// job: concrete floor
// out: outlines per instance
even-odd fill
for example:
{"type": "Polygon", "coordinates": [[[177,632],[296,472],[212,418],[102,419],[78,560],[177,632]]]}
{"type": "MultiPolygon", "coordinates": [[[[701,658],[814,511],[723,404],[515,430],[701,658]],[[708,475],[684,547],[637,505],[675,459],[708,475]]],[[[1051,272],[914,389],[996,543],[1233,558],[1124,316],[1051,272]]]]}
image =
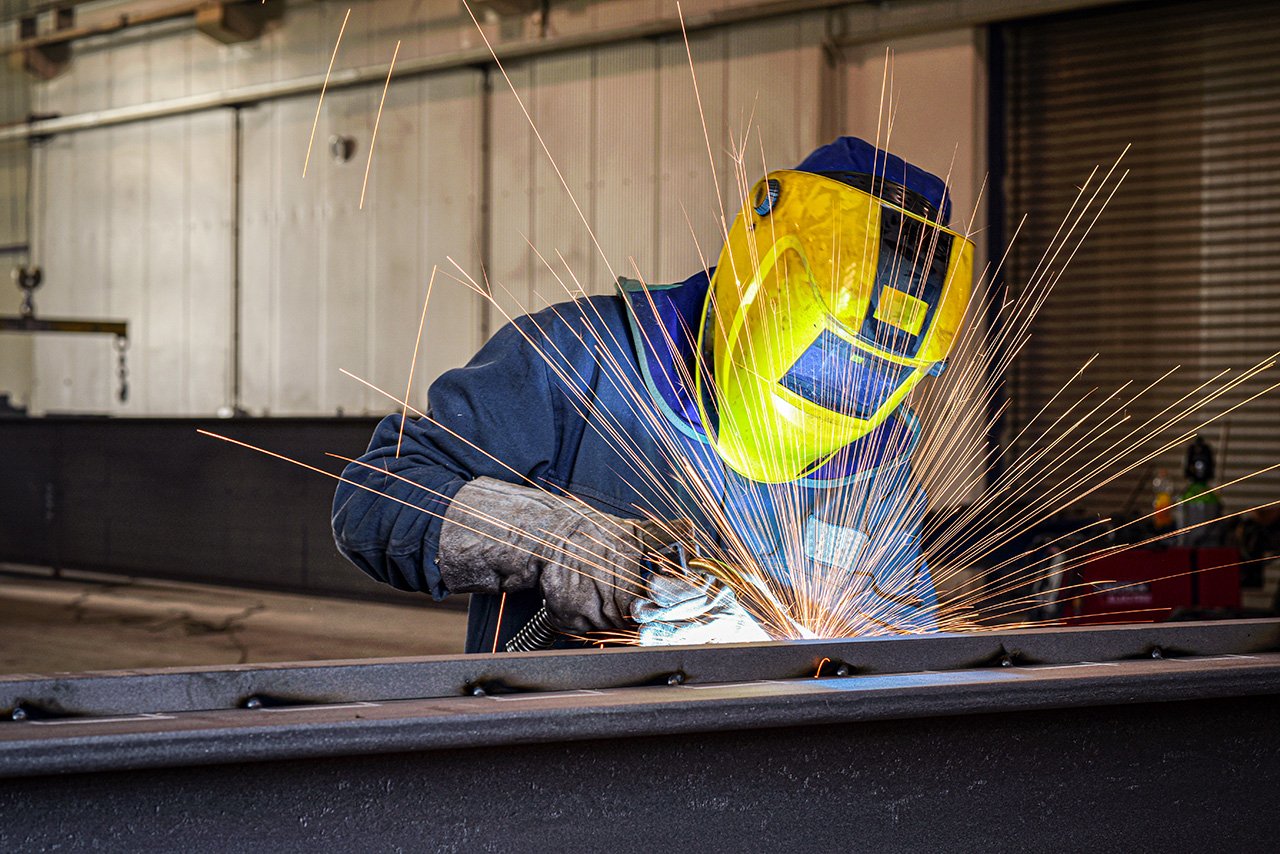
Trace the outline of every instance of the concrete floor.
{"type": "Polygon", "coordinates": [[[0,565],[0,673],[35,673],[257,662],[455,654],[463,650],[466,612],[455,607],[395,605],[71,572],[58,579],[46,572],[0,565]]]}

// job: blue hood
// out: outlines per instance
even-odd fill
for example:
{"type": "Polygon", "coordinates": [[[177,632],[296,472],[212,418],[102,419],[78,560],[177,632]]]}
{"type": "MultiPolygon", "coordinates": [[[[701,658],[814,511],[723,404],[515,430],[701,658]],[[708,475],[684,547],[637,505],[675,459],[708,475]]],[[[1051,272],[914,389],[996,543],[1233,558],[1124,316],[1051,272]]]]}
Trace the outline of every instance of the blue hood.
{"type": "MultiPolygon", "coordinates": [[[[944,181],[935,175],[906,162],[900,157],[879,149],[860,138],[845,136],[815,150],[796,167],[797,171],[817,173],[845,172],[875,176],[897,184],[919,195],[939,213],[936,219],[939,224],[946,225],[950,217],[950,198],[944,181]]],[[[876,194],[884,196],[883,191],[876,194]]]]}

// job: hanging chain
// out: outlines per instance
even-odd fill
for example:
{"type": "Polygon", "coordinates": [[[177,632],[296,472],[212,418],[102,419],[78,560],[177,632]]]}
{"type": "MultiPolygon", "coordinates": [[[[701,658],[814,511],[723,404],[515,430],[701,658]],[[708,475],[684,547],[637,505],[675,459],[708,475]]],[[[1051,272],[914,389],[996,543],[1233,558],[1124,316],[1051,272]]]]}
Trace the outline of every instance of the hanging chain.
{"type": "Polygon", "coordinates": [[[128,368],[126,356],[129,346],[129,338],[122,336],[117,336],[114,340],[117,357],[118,399],[122,404],[127,402],[129,389],[128,380],[128,368]]]}
{"type": "Polygon", "coordinates": [[[19,267],[13,271],[14,279],[22,293],[22,301],[20,309],[20,316],[25,319],[35,318],[34,292],[40,285],[42,281],[42,270],[38,267],[31,268],[19,267]]]}

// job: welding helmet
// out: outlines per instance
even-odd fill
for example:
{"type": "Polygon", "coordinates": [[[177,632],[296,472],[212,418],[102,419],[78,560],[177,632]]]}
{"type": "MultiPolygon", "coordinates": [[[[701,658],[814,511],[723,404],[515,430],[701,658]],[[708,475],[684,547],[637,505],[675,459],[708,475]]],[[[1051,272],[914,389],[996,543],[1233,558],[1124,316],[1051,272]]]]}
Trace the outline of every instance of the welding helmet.
{"type": "Polygon", "coordinates": [[[711,282],[702,319],[695,384],[702,420],[718,454],[736,472],[757,482],[782,483],[811,474],[840,450],[881,424],[925,375],[940,372],[963,321],[971,291],[973,243],[944,225],[947,203],[943,182],[858,140],[840,140],[870,158],[866,170],[784,170],[769,173],[754,186],[729,233],[711,282]],[[935,182],[920,193],[907,185],[920,174],[935,182]],[[888,164],[903,166],[903,182],[886,176],[888,164]]]}

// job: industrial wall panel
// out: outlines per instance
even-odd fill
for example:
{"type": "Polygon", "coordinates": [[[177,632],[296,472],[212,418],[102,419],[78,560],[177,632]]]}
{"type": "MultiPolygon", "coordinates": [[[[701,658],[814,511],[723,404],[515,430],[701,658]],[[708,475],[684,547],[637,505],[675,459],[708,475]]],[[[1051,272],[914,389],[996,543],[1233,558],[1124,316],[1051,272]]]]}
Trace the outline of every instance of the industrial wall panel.
{"type": "MultiPolygon", "coordinates": [[[[317,358],[319,398],[316,408],[328,412],[359,411],[367,407],[367,390],[340,373],[341,367],[361,376],[368,376],[367,352],[369,338],[383,332],[370,326],[370,305],[376,289],[405,287],[408,282],[371,282],[370,270],[372,234],[384,207],[396,205],[395,196],[379,197],[374,181],[362,201],[366,157],[354,157],[344,168],[328,170],[324,199],[324,228],[312,250],[323,257],[318,294],[310,290],[314,283],[298,281],[289,293],[292,300],[316,299],[320,313],[317,358]]],[[[368,153],[381,92],[371,86],[331,93],[326,110],[329,126],[358,140],[361,153],[368,153]]],[[[370,167],[380,175],[399,172],[405,146],[404,106],[398,103],[384,109],[379,126],[380,135],[370,167]]],[[[410,243],[388,248],[388,252],[412,257],[414,246],[410,243]]]]}
{"type": "Polygon", "coordinates": [[[660,47],[651,41],[599,50],[595,56],[593,120],[599,132],[595,133],[593,159],[595,175],[591,183],[591,206],[595,213],[595,233],[602,247],[609,247],[604,258],[591,247],[594,264],[588,290],[595,293],[610,292],[615,276],[639,277],[648,282],[657,284],[657,241],[663,225],[658,219],[657,200],[664,186],[658,182],[659,141],[658,60],[660,47]]]}
{"type": "Polygon", "coordinates": [[[211,412],[226,402],[230,337],[230,255],[231,117],[223,112],[87,132],[50,141],[36,153],[41,176],[39,242],[46,281],[40,292],[39,310],[50,315],[123,318],[130,323],[130,345],[126,357],[130,395],[128,402],[117,400],[117,368],[112,339],[105,336],[46,336],[36,339],[33,405],[38,410],[129,414],[211,412]]]}
{"type": "MultiPolygon", "coordinates": [[[[242,225],[242,404],[251,412],[281,415],[378,413],[394,408],[394,403],[341,373],[341,369],[402,395],[418,329],[418,318],[433,266],[456,276],[448,256],[480,279],[478,230],[481,72],[465,71],[391,82],[370,163],[369,150],[383,86],[370,86],[332,92],[325,100],[306,178],[302,174],[317,101],[309,97],[280,100],[244,111],[242,225]],[[341,163],[330,154],[329,139],[334,135],[354,139],[354,156],[341,163]]],[[[475,293],[442,274],[432,295],[434,319],[422,341],[416,384],[423,388],[442,371],[463,362],[479,344],[479,321],[475,293]]]]}
{"type": "MultiPolygon", "coordinates": [[[[976,244],[975,277],[981,278],[987,255],[983,234],[988,213],[983,198],[987,179],[985,44],[980,30],[967,28],[885,41],[866,41],[842,48],[843,103],[838,105],[836,131],[875,141],[892,152],[946,179],[952,203],[951,227],[962,233],[971,233],[976,244]]],[[[988,374],[980,353],[986,338],[984,318],[976,305],[968,320],[970,329],[960,337],[947,372],[941,379],[926,378],[910,398],[925,426],[923,442],[916,456],[916,472],[925,485],[932,504],[948,506],[972,501],[982,488],[987,414],[983,399],[970,389],[988,374]]],[[[975,292],[981,301],[983,292],[980,287],[975,292]]]]}
{"type": "MultiPolygon", "coordinates": [[[[483,343],[483,325],[488,310],[486,301],[471,287],[460,282],[456,263],[481,282],[483,175],[484,78],[481,73],[465,72],[424,78],[418,103],[417,158],[418,223],[409,243],[418,247],[417,264],[408,293],[415,295],[413,310],[404,315],[393,314],[394,306],[379,307],[378,328],[388,334],[376,337],[375,364],[389,363],[390,377],[394,379],[396,366],[403,373],[409,365],[420,307],[433,272],[437,268],[415,382],[417,405],[423,405],[428,382],[444,369],[465,363],[483,343]]],[[[397,180],[393,173],[383,172],[388,185],[397,180]]]]}
{"type": "Polygon", "coordinates": [[[700,269],[716,265],[726,226],[735,212],[721,205],[721,174],[726,128],[724,120],[725,38],[722,32],[691,33],[687,45],[683,39],[666,39],[659,43],[657,127],[658,175],[655,233],[657,257],[653,280],[659,282],[680,281],[700,269]]]}
{"type": "MultiPolygon", "coordinates": [[[[102,132],[101,139],[106,147],[107,193],[90,212],[103,225],[106,244],[106,267],[95,271],[97,259],[92,255],[73,283],[80,295],[105,284],[109,301],[94,314],[130,319],[132,329],[130,360],[136,405],[145,411],[156,401],[169,401],[176,411],[182,407],[186,322],[183,300],[186,285],[183,222],[184,163],[180,143],[186,119],[149,125],[122,126],[102,132]],[[149,270],[152,265],[167,274],[163,287],[151,292],[149,270]]],[[[102,390],[102,376],[115,365],[100,356],[92,361],[94,387],[102,390]]],[[[111,339],[94,337],[99,348],[112,343],[111,339]]],[[[107,397],[105,408],[112,410],[119,401],[107,397]]],[[[136,82],[145,88],[145,75],[136,82]]]]}
{"type": "MultiPolygon", "coordinates": [[[[181,142],[185,173],[184,209],[182,219],[185,267],[179,280],[156,270],[151,270],[150,293],[173,288],[176,281],[182,281],[184,332],[182,343],[183,393],[179,413],[190,414],[217,412],[232,399],[232,388],[234,304],[231,289],[233,270],[234,116],[224,112],[199,114],[181,119],[181,142]]],[[[147,412],[166,412],[166,401],[152,397],[147,412]]]]}
{"type": "MultiPolygon", "coordinates": [[[[508,64],[505,77],[499,73],[493,76],[489,118],[492,147],[490,153],[489,255],[491,267],[489,287],[494,301],[490,325],[495,332],[507,320],[524,312],[531,303],[530,284],[534,275],[533,253],[524,240],[532,234],[534,218],[533,203],[535,188],[530,178],[536,158],[545,157],[528,128],[527,119],[507,88],[507,80],[526,100],[537,96],[530,90],[533,77],[533,63],[508,64]]],[[[474,270],[471,275],[480,281],[474,270]]]]}
{"type": "MultiPolygon", "coordinates": [[[[512,314],[564,299],[579,288],[587,293],[611,293],[614,275],[637,275],[652,283],[681,280],[718,256],[725,225],[742,205],[734,151],[739,151],[751,183],[768,162],[793,165],[819,141],[822,16],[807,15],[691,35],[688,49],[680,37],[585,51],[522,63],[509,73],[550,153],[549,159],[502,78],[496,78],[492,107],[494,208],[492,237],[494,268],[508,277],[527,270],[523,283],[498,277],[511,295],[499,294],[504,310],[512,314]],[[519,248],[527,234],[537,252],[519,248]],[[703,103],[700,113],[693,74],[703,103]],[[528,215],[517,208],[527,199],[528,215]]],[[[493,323],[502,322],[502,311],[494,311],[493,323]]]]}
{"type": "MultiPolygon", "coordinates": [[[[1280,58],[1273,49],[1280,32],[1272,3],[1237,0],[1133,6],[1009,26],[1009,225],[1030,214],[1009,266],[1010,284],[1024,288],[1078,189],[1096,165],[1106,169],[1131,144],[1121,167],[1129,175],[1045,304],[1017,368],[1013,430],[1029,422],[1085,361],[1101,353],[1084,380],[1047,409],[1046,418],[1058,417],[1065,402],[1097,386],[1105,394],[1131,381],[1126,398],[1175,367],[1176,373],[1124,409],[1132,425],[1142,425],[1189,392],[1192,404],[1206,394],[1195,389],[1208,381],[1211,389],[1274,356],[1280,323],[1280,244],[1276,239],[1280,216],[1274,179],[1280,166],[1275,117],[1280,104],[1280,58]]],[[[1162,430],[1143,429],[1124,445],[1137,447],[1106,461],[1107,471],[1138,464],[1081,504],[1100,514],[1146,513],[1152,499],[1151,478],[1163,467],[1182,484],[1183,431],[1202,431],[1219,455],[1218,482],[1226,482],[1277,465],[1280,449],[1274,425],[1280,417],[1280,399],[1265,390],[1277,381],[1271,369],[1217,400],[1196,405],[1162,430]],[[1207,424],[1234,403],[1257,395],[1246,407],[1207,424]],[[1144,454],[1159,451],[1165,440],[1173,445],[1144,464],[1144,454]]],[[[1276,500],[1280,478],[1274,470],[1221,491],[1228,512],[1276,500]]]]}
{"type": "MultiPolygon", "coordinates": [[[[38,153],[37,166],[47,177],[39,226],[40,262],[45,271],[45,281],[41,289],[39,310],[49,315],[103,316],[112,310],[112,284],[107,273],[109,261],[108,212],[110,204],[108,151],[113,141],[111,129],[52,141],[38,153]]],[[[111,409],[111,392],[105,363],[112,359],[110,340],[96,336],[43,336],[36,339],[34,353],[36,373],[33,379],[33,406],[39,410],[105,412],[111,409]]]]}
{"type": "MultiPolygon", "coordinates": [[[[417,327],[431,271],[429,265],[423,275],[423,265],[430,257],[422,245],[428,242],[428,218],[435,219],[429,208],[440,198],[429,180],[434,173],[443,178],[447,169],[433,169],[427,150],[430,136],[442,132],[423,120],[423,104],[429,100],[429,78],[401,81],[389,90],[380,126],[375,161],[370,178],[367,204],[374,220],[361,245],[352,241],[350,263],[361,265],[366,272],[352,271],[351,280],[378,282],[378,288],[367,288],[363,314],[359,316],[365,328],[350,336],[353,349],[346,367],[397,396],[405,393],[417,327]]],[[[372,411],[391,410],[395,402],[372,393],[343,375],[332,378],[347,391],[361,394],[363,404],[372,411]]],[[[423,361],[424,375],[442,362],[434,334],[428,337],[423,361]]],[[[465,314],[447,323],[428,330],[443,337],[466,328],[465,314]]],[[[437,317],[448,316],[436,302],[437,317]]]]}
{"type": "MultiPolygon", "coordinates": [[[[551,157],[536,146],[532,170],[528,177],[533,183],[531,232],[527,235],[535,251],[528,309],[535,311],[569,298],[575,287],[574,277],[587,292],[600,292],[595,267],[598,259],[588,232],[595,224],[593,199],[590,190],[595,174],[593,142],[600,130],[594,120],[592,92],[595,84],[594,68],[595,52],[580,52],[538,60],[533,67],[531,116],[551,157]]],[[[524,236],[514,234],[494,238],[524,241],[524,236]]],[[[505,103],[514,103],[509,92],[505,103]]],[[[495,138],[495,147],[503,143],[495,138]]]]}
{"type": "Polygon", "coordinates": [[[272,331],[276,324],[275,282],[279,244],[276,214],[272,201],[275,193],[276,154],[275,127],[280,111],[258,108],[242,110],[240,198],[240,236],[241,246],[239,263],[240,291],[238,316],[240,333],[238,358],[242,367],[240,389],[242,406],[261,413],[269,403],[276,368],[272,343],[272,331]],[[253,147],[246,146],[245,139],[257,141],[253,147]]]}

